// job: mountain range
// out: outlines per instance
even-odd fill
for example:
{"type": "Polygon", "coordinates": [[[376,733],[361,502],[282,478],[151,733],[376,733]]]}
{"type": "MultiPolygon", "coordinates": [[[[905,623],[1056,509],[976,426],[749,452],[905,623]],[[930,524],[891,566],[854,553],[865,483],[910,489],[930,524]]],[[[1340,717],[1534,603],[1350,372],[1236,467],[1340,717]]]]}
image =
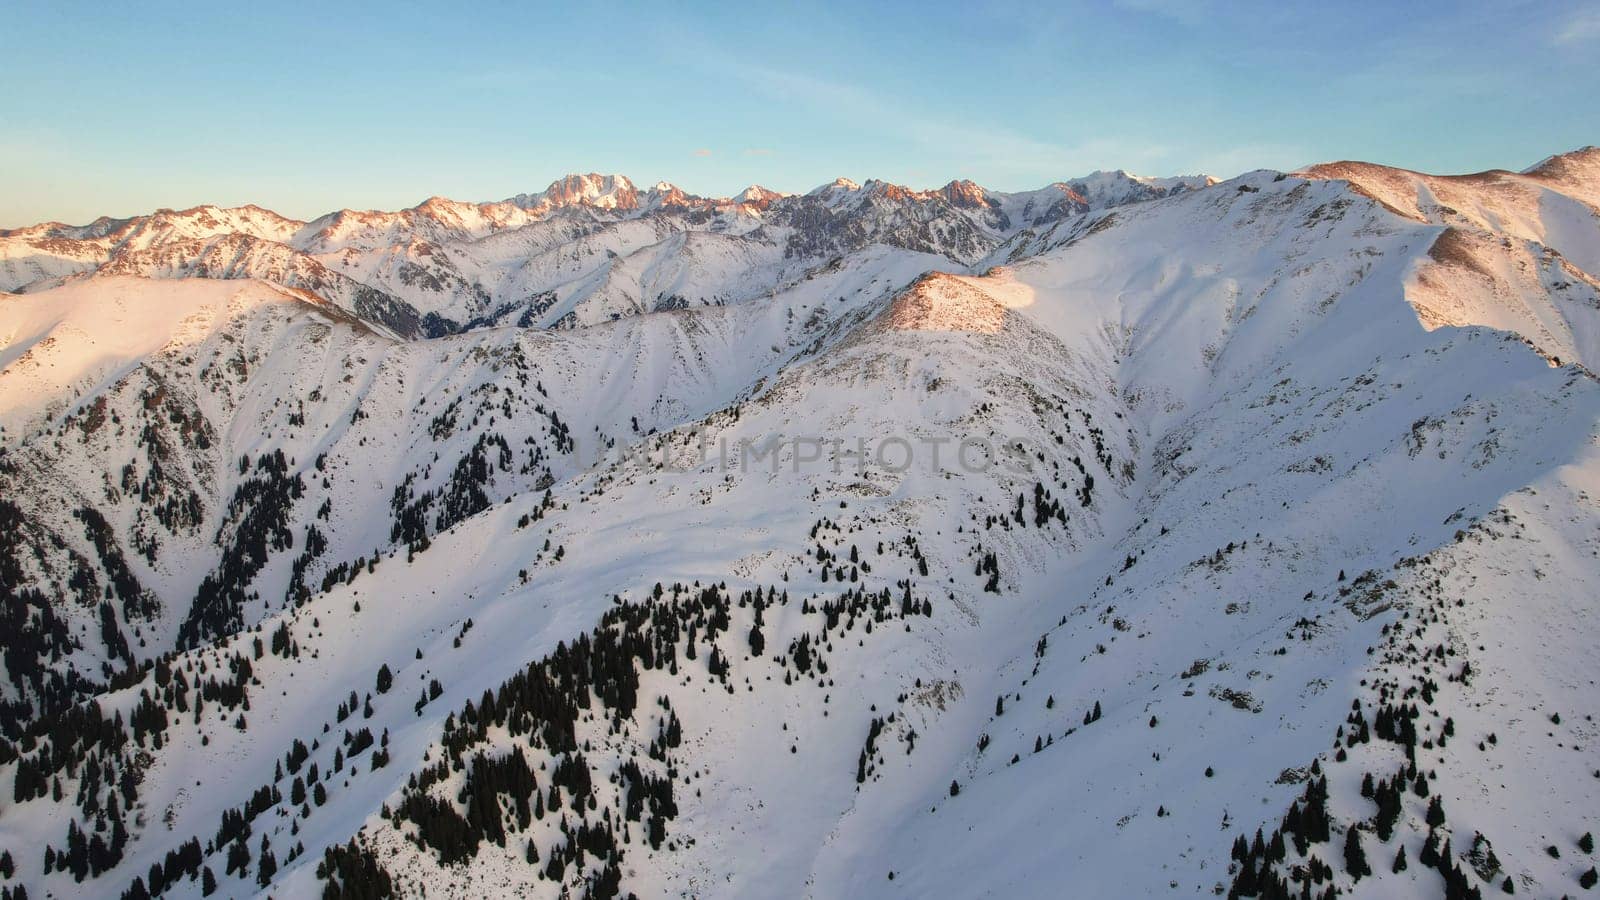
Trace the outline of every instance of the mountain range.
{"type": "Polygon", "coordinates": [[[0,232],[0,839],[3,897],[298,897],[1375,896],[1577,895],[1595,885],[1600,617],[1600,149],[1584,148],[1514,171],[1443,177],[1353,161],[1218,179],[1099,173],[1013,194],[958,180],[934,191],[842,179],[801,195],[751,188],[725,199],[589,173],[495,203],[428,200],[401,212],[340,211],[303,223],[258,207],[194,209],[0,232]]]}
{"type": "Polygon", "coordinates": [[[89,275],[258,279],[312,292],[399,338],[436,337],[494,325],[566,329],[674,307],[727,304],[767,296],[830,261],[878,244],[940,256],[967,267],[1002,249],[1006,242],[1088,212],[1206,186],[1208,178],[1150,179],[1114,171],[1017,194],[989,193],[968,181],[920,192],[874,180],[860,186],[844,178],[804,195],[783,195],[753,185],[731,200],[691,196],[664,181],[643,192],[623,175],[568,175],[542,192],[476,205],[436,197],[397,213],[342,210],[304,223],[258,208],[166,210],[128,220],[100,219],[81,228],[50,223],[0,233],[0,290],[32,293],[89,275]]]}

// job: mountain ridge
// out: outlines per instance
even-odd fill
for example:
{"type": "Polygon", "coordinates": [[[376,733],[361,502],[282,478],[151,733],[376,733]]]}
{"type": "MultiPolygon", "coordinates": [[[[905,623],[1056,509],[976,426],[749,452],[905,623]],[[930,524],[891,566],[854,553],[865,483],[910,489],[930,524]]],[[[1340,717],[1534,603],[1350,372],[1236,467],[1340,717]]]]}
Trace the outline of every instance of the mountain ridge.
{"type": "MultiPolygon", "coordinates": [[[[600,209],[638,209],[637,197],[652,191],[662,194],[677,193],[690,200],[717,206],[780,199],[803,195],[752,185],[728,198],[690,194],[670,182],[658,182],[642,193],[630,177],[618,173],[606,174],[591,172],[565,174],[537,193],[520,193],[501,200],[465,201],[434,194],[408,209],[396,210],[341,208],[304,220],[293,219],[252,202],[231,207],[214,204],[201,204],[183,209],[162,207],[148,213],[119,218],[102,216],[85,225],[77,226],[54,220],[0,230],[0,237],[13,237],[36,231],[53,232],[79,232],[110,227],[159,216],[248,212],[265,214],[284,222],[306,226],[337,216],[382,216],[423,210],[431,206],[462,207],[491,207],[509,204],[528,209],[555,209],[565,206],[590,206],[600,209]]],[[[1109,177],[1144,184],[1172,185],[1205,181],[1209,176],[1148,177],[1117,170],[1092,172],[1082,178],[1053,182],[1047,188],[1109,177]]],[[[868,182],[899,192],[902,196],[929,197],[959,186],[979,187],[969,179],[955,179],[940,187],[918,190],[871,178],[868,182]]],[[[861,185],[844,177],[815,188],[811,193],[842,184],[858,190],[861,185]]],[[[978,187],[985,195],[1027,193],[994,191],[978,187]]]]}
{"type": "MultiPolygon", "coordinates": [[[[572,172],[555,179],[541,192],[516,194],[502,200],[464,201],[434,194],[406,210],[339,208],[305,220],[294,219],[252,202],[233,207],[207,203],[181,209],[164,207],[143,214],[121,217],[102,216],[85,225],[71,225],[54,219],[0,230],[0,237],[11,237],[38,230],[66,232],[108,227],[164,214],[185,214],[207,211],[264,213],[289,223],[309,225],[339,214],[381,215],[421,209],[432,203],[484,207],[506,204],[537,206],[544,198],[560,199],[559,205],[586,205],[581,186],[609,181],[617,191],[639,193],[634,181],[626,175],[572,172]],[[564,194],[569,185],[577,186],[569,197],[564,194]]],[[[1438,175],[1430,177],[1459,179],[1508,174],[1535,176],[1540,169],[1564,170],[1576,165],[1592,165],[1600,155],[1600,148],[1589,145],[1549,156],[1518,172],[1495,169],[1457,175],[1438,175]]],[[[1045,188],[1088,182],[1108,177],[1140,183],[1170,186],[1222,180],[1203,175],[1185,176],[1140,176],[1123,169],[1097,170],[1080,177],[1049,183],[1045,188]]],[[[717,204],[752,202],[744,196],[751,191],[771,199],[804,195],[772,190],[757,184],[727,197],[691,194],[664,180],[653,185],[651,190],[670,189],[694,200],[717,204]]],[[[875,179],[868,180],[914,195],[929,195],[957,188],[977,187],[985,194],[1029,194],[1041,189],[1002,192],[983,188],[969,178],[956,178],[939,187],[919,190],[875,179]]],[[[1335,160],[1295,170],[1292,174],[1316,174],[1327,167],[1369,164],[1351,160],[1335,160]]],[[[842,177],[813,189],[810,194],[843,182],[859,189],[860,184],[842,177]]],[[[590,200],[600,198],[604,192],[597,191],[590,200]]],[[[1413,174],[1425,174],[1412,170],[1396,169],[1413,174]]],[[[615,208],[596,203],[601,208],[615,208]]]]}
{"type": "Polygon", "coordinates": [[[954,264],[970,264],[1022,230],[1107,207],[1151,199],[1210,184],[1207,178],[1143,179],[1117,171],[1020,194],[990,193],[967,181],[921,192],[876,180],[859,185],[844,179],[802,196],[750,188],[733,199],[694,197],[665,182],[643,191],[621,175],[568,175],[538,193],[478,204],[435,197],[396,212],[339,210],[302,223],[252,205],[229,209],[207,206],[75,227],[46,224],[0,233],[0,291],[28,292],[99,274],[141,274],[154,277],[255,277],[317,292],[346,311],[403,338],[424,338],[512,321],[561,328],[676,306],[740,302],[874,242],[946,256],[954,264]],[[748,263],[734,270],[694,256],[664,261],[662,241],[679,232],[726,235],[729,253],[740,259],[764,258],[763,276],[751,279],[748,263]],[[609,272],[610,254],[638,260],[623,273],[609,272]],[[577,239],[590,245],[581,257],[573,252],[577,239]],[[557,252],[529,253],[535,245],[557,252]]]}

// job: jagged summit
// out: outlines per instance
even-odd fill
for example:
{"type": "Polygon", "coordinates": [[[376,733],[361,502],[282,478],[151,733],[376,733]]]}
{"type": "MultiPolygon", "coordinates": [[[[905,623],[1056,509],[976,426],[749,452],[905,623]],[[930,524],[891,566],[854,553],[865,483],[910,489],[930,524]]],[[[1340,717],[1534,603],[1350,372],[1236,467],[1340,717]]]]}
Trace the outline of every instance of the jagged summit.
{"type": "Polygon", "coordinates": [[[760,205],[767,204],[791,195],[770,190],[759,185],[750,185],[733,198],[734,202],[760,205]]]}
{"type": "Polygon", "coordinates": [[[970,180],[951,180],[940,191],[947,200],[958,207],[971,208],[981,208],[986,204],[987,196],[985,189],[970,180]]]}
{"type": "Polygon", "coordinates": [[[1096,171],[1080,178],[1071,179],[1063,183],[1066,188],[1094,206],[1115,205],[1137,199],[1152,199],[1204,188],[1217,183],[1217,179],[1204,175],[1161,177],[1138,176],[1121,169],[1109,171],[1096,171]]]}
{"type": "Polygon", "coordinates": [[[588,206],[609,210],[630,210],[638,208],[639,202],[638,192],[626,175],[589,173],[585,174],[570,174],[553,182],[542,192],[535,194],[521,194],[509,199],[510,203],[533,210],[544,210],[574,206],[588,206]]]}
{"type": "Polygon", "coordinates": [[[861,185],[851,179],[841,176],[833,181],[819,186],[808,192],[808,196],[820,196],[834,194],[840,192],[853,192],[861,189],[861,185]]]}

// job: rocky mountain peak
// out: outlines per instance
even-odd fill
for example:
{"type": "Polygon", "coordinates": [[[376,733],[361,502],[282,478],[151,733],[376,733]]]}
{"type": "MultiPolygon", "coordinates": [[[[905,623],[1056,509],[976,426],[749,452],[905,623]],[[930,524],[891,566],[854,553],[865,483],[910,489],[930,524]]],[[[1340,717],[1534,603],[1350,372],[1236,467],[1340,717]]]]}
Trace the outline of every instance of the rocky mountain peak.
{"type": "Polygon", "coordinates": [[[511,202],[529,209],[550,209],[577,206],[586,206],[608,210],[636,210],[640,204],[639,192],[627,177],[619,174],[601,174],[592,172],[585,174],[570,174],[553,182],[541,193],[530,195],[517,195],[511,202]]]}

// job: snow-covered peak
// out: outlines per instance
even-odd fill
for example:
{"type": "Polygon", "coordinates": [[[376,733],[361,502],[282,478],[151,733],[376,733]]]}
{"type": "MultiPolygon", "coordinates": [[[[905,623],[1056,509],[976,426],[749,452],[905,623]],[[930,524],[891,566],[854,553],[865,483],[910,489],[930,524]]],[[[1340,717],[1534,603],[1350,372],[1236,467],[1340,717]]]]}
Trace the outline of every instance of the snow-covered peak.
{"type": "Polygon", "coordinates": [[[1066,181],[1066,186],[1083,197],[1092,208],[1103,208],[1148,199],[1154,199],[1176,193],[1203,188],[1216,183],[1216,179],[1203,175],[1166,177],[1152,177],[1135,175],[1124,170],[1118,169],[1111,171],[1095,171],[1086,176],[1066,181]]]}
{"type": "Polygon", "coordinates": [[[1570,152],[1549,157],[1527,170],[1523,174],[1581,199],[1600,209],[1600,147],[1590,145],[1570,152]]]}
{"type": "Polygon", "coordinates": [[[210,205],[204,205],[182,210],[162,209],[140,220],[126,240],[138,246],[149,246],[173,241],[240,233],[269,240],[284,240],[305,224],[254,205],[226,208],[210,205]]]}
{"type": "Polygon", "coordinates": [[[846,177],[839,177],[833,181],[818,187],[809,192],[807,196],[824,196],[837,194],[843,192],[853,192],[861,189],[861,185],[846,177]]]}
{"type": "Polygon", "coordinates": [[[966,208],[981,208],[987,205],[987,192],[980,186],[970,180],[961,179],[950,182],[938,191],[951,203],[956,206],[966,208]]]}
{"type": "Polygon", "coordinates": [[[679,209],[704,205],[708,202],[701,198],[687,193],[677,186],[665,181],[660,181],[648,189],[638,207],[647,210],[662,210],[679,209]]]}
{"type": "Polygon", "coordinates": [[[770,203],[791,195],[770,190],[759,185],[750,185],[733,198],[734,202],[749,204],[763,204],[770,203]]]}
{"type": "Polygon", "coordinates": [[[639,192],[625,175],[589,173],[585,174],[570,174],[554,182],[544,191],[537,194],[515,196],[509,202],[531,209],[549,209],[583,205],[606,210],[631,210],[639,207],[639,192]]]}
{"type": "Polygon", "coordinates": [[[1525,175],[1537,175],[1572,164],[1593,164],[1600,163],[1600,146],[1588,145],[1568,152],[1549,156],[1521,171],[1525,175]]]}

